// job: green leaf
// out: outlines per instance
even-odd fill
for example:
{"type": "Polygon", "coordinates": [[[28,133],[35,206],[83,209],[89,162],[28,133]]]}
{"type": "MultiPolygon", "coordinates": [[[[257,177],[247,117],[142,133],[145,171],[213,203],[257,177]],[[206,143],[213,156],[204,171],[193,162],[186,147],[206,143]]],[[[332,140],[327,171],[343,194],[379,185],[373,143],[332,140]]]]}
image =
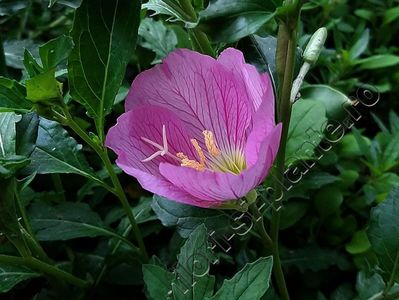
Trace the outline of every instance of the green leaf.
{"type": "Polygon", "coordinates": [[[308,208],[308,204],[307,203],[299,202],[289,202],[283,206],[281,210],[281,214],[280,227],[281,230],[286,229],[296,224],[306,213],[308,208]]]}
{"type": "Polygon", "coordinates": [[[360,271],[357,276],[356,289],[358,293],[358,300],[362,300],[377,299],[377,295],[381,295],[379,294],[384,290],[385,286],[384,280],[382,278],[378,273],[370,274],[368,274],[364,271],[360,271]]]}
{"type": "Polygon", "coordinates": [[[101,140],[105,116],[110,112],[124,76],[126,67],[135,48],[140,17],[140,0],[118,0],[114,1],[102,0],[84,0],[81,6],[76,10],[74,22],[71,34],[75,45],[68,61],[68,72],[72,98],[84,105],[90,116],[94,118],[101,140]]]}
{"type": "Polygon", "coordinates": [[[0,263],[0,293],[5,293],[9,291],[13,288],[19,283],[23,281],[38,277],[42,276],[41,275],[25,267],[21,266],[9,265],[0,263]]]}
{"type": "Polygon", "coordinates": [[[25,156],[29,157],[34,150],[37,137],[38,134],[39,118],[37,114],[32,112],[33,113],[23,114],[21,121],[17,123],[16,128],[16,154],[25,156]]]}
{"type": "Polygon", "coordinates": [[[26,99],[27,99],[33,102],[37,102],[55,99],[59,99],[62,95],[62,84],[57,81],[55,77],[55,73],[54,69],[45,72],[37,75],[27,80],[26,81],[26,86],[27,94],[26,99]]]}
{"type": "Polygon", "coordinates": [[[0,4],[0,16],[10,16],[15,14],[29,6],[29,2],[26,0],[2,0],[0,4]]]}
{"type": "Polygon", "coordinates": [[[273,13],[252,13],[250,14],[242,15],[230,20],[219,23],[213,23],[220,28],[220,30],[207,32],[214,41],[217,42],[232,43],[237,41],[244,37],[248,36],[255,33],[265,24],[272,19],[276,15],[273,13]]]}
{"type": "Polygon", "coordinates": [[[61,173],[76,173],[94,180],[98,180],[81,152],[82,145],[77,144],[76,140],[69,136],[66,130],[62,128],[62,126],[56,122],[41,118],[39,123],[38,136],[36,142],[36,146],[30,157],[32,163],[24,170],[29,173],[37,172],[38,174],[61,173]]]}
{"type": "Polygon", "coordinates": [[[316,208],[321,216],[324,217],[338,212],[340,207],[343,202],[343,196],[341,191],[337,187],[333,186],[326,186],[321,189],[315,194],[314,199],[316,208]]]}
{"type": "Polygon", "coordinates": [[[186,238],[191,235],[194,230],[201,224],[205,224],[209,230],[213,229],[219,232],[227,230],[231,230],[231,227],[228,215],[222,211],[205,209],[182,204],[176,202],[154,194],[152,205],[152,208],[164,226],[177,226],[177,230],[182,237],[186,238]]]}
{"type": "Polygon", "coordinates": [[[167,21],[174,22],[180,21],[184,23],[186,28],[193,28],[197,26],[197,20],[193,20],[193,17],[189,16],[185,11],[180,4],[179,0],[150,0],[142,5],[143,9],[147,9],[155,12],[150,16],[161,14],[168,16],[167,21]]]}
{"type": "Polygon", "coordinates": [[[399,18],[399,7],[394,7],[389,9],[384,12],[384,18],[383,16],[384,22],[383,20],[383,25],[387,25],[399,18]]]}
{"type": "Polygon", "coordinates": [[[63,35],[51,40],[43,45],[39,47],[39,53],[43,67],[46,70],[54,69],[59,64],[63,61],[67,59],[73,47],[73,42],[71,37],[63,35]]]}
{"type": "Polygon", "coordinates": [[[0,111],[19,111],[24,112],[28,111],[32,108],[32,104],[25,99],[26,92],[25,87],[18,83],[17,81],[6,78],[0,77],[0,111]]]}
{"type": "Polygon", "coordinates": [[[200,225],[190,236],[182,247],[178,256],[178,262],[174,272],[176,276],[172,284],[173,295],[175,299],[203,299],[207,296],[211,296],[213,292],[214,276],[209,276],[209,267],[212,256],[207,240],[208,236],[204,225],[200,225]]]}
{"type": "Polygon", "coordinates": [[[17,69],[24,69],[24,61],[23,63],[24,56],[24,52],[26,51],[34,53],[34,57],[38,57],[37,44],[28,38],[23,40],[8,40],[4,42],[4,47],[6,62],[7,66],[17,69]]]}
{"type": "Polygon", "coordinates": [[[236,0],[212,0],[206,9],[200,13],[201,19],[208,20],[223,17],[233,16],[237,15],[250,13],[269,12],[274,11],[277,7],[276,3],[273,3],[273,1],[251,0],[244,1],[236,0]]]}
{"type": "Polygon", "coordinates": [[[170,28],[166,27],[162,21],[156,21],[151,18],[146,18],[141,22],[138,33],[142,40],[139,44],[143,47],[155,52],[156,56],[152,62],[153,64],[158,63],[172,51],[176,48],[178,42],[177,37],[174,31],[170,28]]]}
{"type": "Polygon", "coordinates": [[[355,232],[350,242],[346,244],[345,249],[351,254],[358,254],[363,253],[369,250],[370,246],[370,242],[369,241],[366,233],[364,229],[359,231],[355,232]]]}
{"type": "Polygon", "coordinates": [[[27,72],[29,76],[29,77],[33,77],[43,72],[43,68],[39,64],[37,61],[37,59],[33,56],[29,50],[25,49],[23,57],[23,63],[27,72]]]}
{"type": "Polygon", "coordinates": [[[363,59],[357,61],[356,64],[359,65],[359,68],[365,70],[370,70],[389,67],[399,64],[399,56],[394,55],[390,54],[383,54],[379,55],[376,55],[363,59]]]}
{"type": "Polygon", "coordinates": [[[235,0],[214,0],[216,1],[211,1],[206,9],[200,13],[201,23],[204,23],[209,30],[205,32],[215,41],[220,42],[231,43],[256,32],[266,23],[274,17],[277,4],[272,1],[250,0],[245,1],[235,0]],[[214,28],[218,28],[218,30],[213,30],[214,28]]]}
{"type": "Polygon", "coordinates": [[[16,149],[16,123],[21,120],[21,116],[16,114],[12,112],[0,112],[0,158],[16,154],[15,147],[16,149]]]}
{"type": "Polygon", "coordinates": [[[281,261],[284,267],[288,267],[295,266],[303,273],[308,270],[316,272],[327,269],[332,266],[338,266],[342,270],[348,269],[349,263],[345,256],[339,252],[335,250],[327,248],[322,248],[317,245],[309,245],[302,248],[293,249],[282,251],[282,257],[281,261]]]}
{"type": "Polygon", "coordinates": [[[116,235],[115,233],[106,228],[98,214],[91,210],[91,209],[87,204],[83,203],[64,202],[56,206],[51,206],[41,202],[31,204],[29,211],[29,215],[32,227],[38,240],[43,241],[51,241],[68,240],[83,237],[87,237],[108,236],[112,237],[116,235]]]}
{"type": "Polygon", "coordinates": [[[383,276],[386,280],[390,280],[392,277],[397,283],[399,280],[399,217],[398,219],[399,211],[399,186],[391,190],[386,200],[374,208],[372,208],[369,226],[367,233],[373,250],[377,256],[380,268],[383,270],[383,276]]]}
{"type": "Polygon", "coordinates": [[[174,280],[174,275],[161,266],[148,264],[144,264],[142,268],[143,270],[143,274],[145,285],[151,299],[155,300],[162,299],[167,299],[169,291],[171,291],[172,283],[173,278],[174,280]]]}
{"type": "Polygon", "coordinates": [[[245,300],[249,299],[254,300],[259,300],[265,293],[269,287],[269,283],[273,264],[273,260],[271,256],[260,258],[254,262],[246,264],[245,267],[236,274],[229,280],[224,280],[223,284],[214,296],[209,299],[213,300],[222,300],[226,299],[235,300],[245,300]]]}
{"type": "Polygon", "coordinates": [[[352,60],[356,59],[363,54],[365,50],[366,50],[369,43],[370,37],[370,31],[367,27],[367,29],[363,31],[361,36],[351,48],[349,51],[349,55],[352,60]]]}
{"type": "Polygon", "coordinates": [[[399,158],[399,132],[396,133],[396,134],[392,136],[388,144],[385,148],[382,154],[381,161],[381,162],[383,169],[387,169],[391,167],[392,165],[396,163],[399,158]]]}
{"type": "Polygon", "coordinates": [[[181,249],[178,258],[178,263],[175,269],[176,278],[173,280],[172,287],[173,295],[175,300],[188,300],[203,299],[212,295],[215,280],[214,276],[209,276],[209,270],[210,262],[212,258],[212,254],[208,245],[208,235],[205,225],[200,225],[191,234],[181,249]]]}
{"type": "Polygon", "coordinates": [[[313,100],[309,100],[305,101],[298,101],[294,103],[288,135],[288,138],[286,150],[287,164],[300,160],[312,158],[314,153],[314,148],[318,146],[323,137],[324,128],[327,122],[325,106],[321,103],[313,100]]]}
{"type": "Polygon", "coordinates": [[[300,101],[314,100],[323,104],[326,110],[326,115],[328,119],[338,120],[342,119],[347,116],[347,112],[344,108],[351,105],[351,101],[346,95],[339,91],[329,86],[325,85],[308,85],[301,89],[301,97],[300,101]]]}
{"type": "Polygon", "coordinates": [[[0,196],[0,210],[1,214],[0,223],[0,232],[9,235],[19,235],[20,231],[17,217],[14,197],[15,193],[16,183],[14,178],[10,178],[2,181],[0,178],[1,191],[0,196]]]}

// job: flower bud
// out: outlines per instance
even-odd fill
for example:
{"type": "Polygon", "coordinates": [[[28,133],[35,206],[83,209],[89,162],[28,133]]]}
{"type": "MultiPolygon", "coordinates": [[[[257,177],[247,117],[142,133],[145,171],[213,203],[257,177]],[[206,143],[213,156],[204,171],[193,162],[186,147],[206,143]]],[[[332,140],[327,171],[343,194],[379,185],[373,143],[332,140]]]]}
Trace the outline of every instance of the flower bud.
{"type": "Polygon", "coordinates": [[[304,60],[309,63],[312,64],[316,62],[320,54],[327,37],[327,28],[323,27],[317,30],[312,36],[310,40],[307,45],[303,55],[304,60]]]}

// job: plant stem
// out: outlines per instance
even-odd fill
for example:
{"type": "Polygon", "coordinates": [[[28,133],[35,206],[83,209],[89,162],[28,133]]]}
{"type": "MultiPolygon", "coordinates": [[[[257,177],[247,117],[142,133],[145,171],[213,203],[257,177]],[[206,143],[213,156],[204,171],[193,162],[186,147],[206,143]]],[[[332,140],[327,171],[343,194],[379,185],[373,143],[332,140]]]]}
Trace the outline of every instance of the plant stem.
{"type": "Polygon", "coordinates": [[[19,257],[4,255],[0,255],[0,262],[13,265],[20,266],[22,265],[37,271],[44,274],[49,275],[56,278],[77,286],[83,288],[85,288],[90,284],[86,281],[76,277],[71,274],[61,270],[51,265],[32,257],[19,257]]]}
{"type": "Polygon", "coordinates": [[[61,198],[61,202],[65,202],[66,201],[65,196],[65,194],[61,179],[60,174],[54,173],[50,175],[56,192],[60,197],[61,198]]]}
{"type": "Polygon", "coordinates": [[[4,50],[3,41],[1,35],[0,36],[0,76],[7,76],[7,69],[5,59],[5,54],[4,50]]]}
{"type": "Polygon", "coordinates": [[[271,239],[266,230],[264,224],[264,219],[257,206],[255,202],[249,207],[254,217],[255,227],[258,232],[260,235],[263,242],[264,250],[265,248],[265,253],[269,252],[272,249],[273,245],[272,239],[271,239]]]}
{"type": "Polygon", "coordinates": [[[82,130],[78,124],[74,121],[68,110],[66,106],[64,106],[63,111],[65,115],[66,120],[66,124],[96,152],[103,162],[106,169],[110,177],[114,187],[114,193],[119,199],[132,227],[134,234],[139,246],[141,254],[142,254],[145,261],[149,259],[143,239],[129,203],[118,178],[114,170],[111,162],[109,158],[107,150],[104,146],[99,144],[92,139],[90,137],[86,132],[82,130]]]}
{"type": "MultiPolygon", "coordinates": [[[[281,183],[284,179],[285,161],[285,153],[289,126],[291,114],[291,106],[290,97],[292,88],[295,63],[295,59],[297,32],[296,30],[299,13],[299,6],[297,14],[288,16],[289,21],[280,21],[278,36],[278,50],[276,56],[276,60],[279,77],[279,83],[280,87],[279,92],[278,111],[277,115],[278,121],[282,123],[282,132],[279,149],[276,161],[277,174],[277,178],[281,183]]],[[[281,264],[278,241],[281,209],[281,200],[274,199],[271,224],[271,238],[273,242],[273,246],[272,250],[274,259],[274,275],[281,298],[285,300],[289,299],[289,296],[281,264]]]]}

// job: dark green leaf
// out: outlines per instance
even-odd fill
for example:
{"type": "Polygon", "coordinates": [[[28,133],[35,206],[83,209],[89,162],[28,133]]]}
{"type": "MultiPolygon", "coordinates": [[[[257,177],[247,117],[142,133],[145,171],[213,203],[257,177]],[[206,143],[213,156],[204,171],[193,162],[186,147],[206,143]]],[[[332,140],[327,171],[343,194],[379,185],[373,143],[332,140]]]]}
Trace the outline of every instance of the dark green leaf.
{"type": "Polygon", "coordinates": [[[5,293],[9,291],[20,282],[41,276],[41,275],[25,267],[21,266],[8,265],[4,264],[0,264],[0,293],[5,293]]]}
{"type": "Polygon", "coordinates": [[[16,123],[21,120],[21,116],[16,114],[12,112],[0,112],[0,158],[2,158],[16,154],[16,123]]]}
{"type": "Polygon", "coordinates": [[[32,108],[32,104],[25,100],[26,91],[24,87],[16,81],[6,78],[0,77],[0,111],[13,111],[13,110],[26,112],[32,108]]]}
{"type": "Polygon", "coordinates": [[[84,0],[81,5],[76,11],[74,23],[71,34],[75,45],[69,58],[68,67],[69,80],[71,85],[71,97],[85,106],[90,116],[94,118],[100,137],[103,130],[105,116],[111,111],[115,97],[118,91],[125,73],[125,70],[136,44],[137,33],[140,19],[140,0],[120,0],[116,1],[98,0],[84,0]]]}
{"type": "Polygon", "coordinates": [[[359,65],[360,69],[366,70],[370,70],[389,67],[399,64],[399,56],[394,55],[390,54],[380,54],[382,55],[377,55],[371,56],[367,58],[359,60],[356,63],[359,65]]]}
{"type": "Polygon", "coordinates": [[[209,270],[210,262],[212,259],[212,254],[208,245],[208,235],[205,225],[200,225],[191,234],[181,249],[180,253],[178,256],[178,263],[175,270],[176,276],[172,284],[172,289],[175,300],[186,300],[203,299],[212,295],[215,278],[209,275],[209,270]]]}
{"type": "Polygon", "coordinates": [[[319,190],[314,197],[315,201],[315,205],[320,215],[324,217],[338,212],[341,205],[343,201],[343,196],[341,191],[337,187],[333,186],[328,186],[319,190]]]}
{"type": "Polygon", "coordinates": [[[25,39],[27,40],[9,40],[4,42],[4,47],[6,62],[7,66],[17,69],[24,69],[24,64],[23,62],[24,58],[24,52],[26,51],[34,53],[34,56],[37,57],[37,45],[31,40],[25,39]]]}
{"type": "Polygon", "coordinates": [[[7,16],[12,15],[26,8],[29,4],[28,0],[2,0],[0,4],[0,16],[7,16]]]}
{"type": "Polygon", "coordinates": [[[154,195],[152,206],[152,208],[164,226],[177,226],[177,230],[182,237],[187,237],[201,224],[205,224],[209,230],[213,229],[219,232],[231,228],[228,215],[222,211],[205,209],[178,203],[157,195],[154,195]]]}
{"type": "Polygon", "coordinates": [[[73,47],[73,43],[72,38],[64,35],[63,35],[51,40],[43,45],[39,47],[39,53],[41,60],[43,68],[46,70],[54,69],[60,63],[64,60],[67,59],[73,47]]]}
{"type": "Polygon", "coordinates": [[[17,123],[16,128],[16,154],[25,156],[29,157],[34,150],[38,132],[39,118],[37,114],[32,112],[27,114],[23,115],[21,121],[17,123]]]}
{"type": "Polygon", "coordinates": [[[299,202],[289,202],[283,206],[281,212],[280,228],[281,230],[286,229],[294,225],[305,215],[308,208],[308,204],[307,203],[299,202]]]}
{"type": "Polygon", "coordinates": [[[269,284],[273,263],[272,257],[264,257],[255,261],[255,262],[246,264],[245,267],[236,274],[229,280],[224,280],[222,287],[217,292],[214,296],[209,299],[214,300],[222,300],[226,299],[235,300],[245,300],[249,299],[254,300],[259,300],[265,293],[269,287],[269,284]]]}
{"type": "Polygon", "coordinates": [[[15,203],[14,197],[16,185],[14,177],[4,180],[0,180],[1,189],[0,198],[0,210],[1,214],[0,221],[0,232],[9,235],[18,235],[20,231],[19,230],[19,226],[17,218],[15,203]]]}
{"type": "Polygon", "coordinates": [[[306,101],[297,101],[293,106],[293,110],[288,135],[287,147],[286,150],[287,164],[300,160],[312,158],[314,153],[314,149],[318,146],[323,137],[323,132],[327,122],[326,111],[323,104],[316,101],[308,100],[306,101]]]}
{"type": "Polygon", "coordinates": [[[329,86],[325,85],[309,85],[302,89],[301,90],[301,101],[305,100],[313,100],[319,102],[323,104],[326,110],[326,116],[330,119],[336,120],[340,120],[347,116],[348,112],[344,108],[351,105],[351,101],[346,95],[339,91],[329,86]]]}
{"type": "Polygon", "coordinates": [[[92,211],[88,205],[84,203],[76,203],[68,202],[62,203],[56,206],[51,206],[42,202],[38,202],[31,205],[29,212],[32,227],[38,240],[45,241],[49,241],[66,240],[83,237],[110,236],[115,236],[113,232],[106,228],[98,214],[92,211]]]}
{"type": "Polygon", "coordinates": [[[156,57],[152,63],[158,63],[168,54],[176,48],[177,44],[177,37],[174,31],[164,25],[162,21],[156,21],[151,18],[146,18],[141,22],[138,33],[142,40],[139,44],[143,47],[153,51],[156,53],[156,57]]]}
{"type": "Polygon", "coordinates": [[[367,300],[375,298],[382,292],[385,287],[385,285],[384,281],[381,276],[377,273],[372,274],[368,274],[364,271],[360,271],[362,272],[359,272],[357,278],[356,289],[358,293],[358,299],[361,300],[367,300]]]}
{"type": "Polygon", "coordinates": [[[92,170],[89,166],[80,150],[81,150],[82,146],[78,144],[73,138],[69,136],[66,130],[62,128],[62,126],[56,122],[41,118],[39,124],[38,135],[35,148],[30,157],[31,163],[25,171],[29,173],[37,172],[38,174],[59,173],[75,173],[92,179],[97,180],[92,170]]]}
{"type": "Polygon", "coordinates": [[[150,299],[154,300],[163,299],[167,299],[169,291],[171,291],[172,285],[172,280],[174,279],[174,275],[170,272],[166,270],[162,267],[157,265],[144,264],[142,268],[143,268],[143,274],[146,287],[150,297],[150,299]]]}
{"type": "Polygon", "coordinates": [[[339,252],[335,250],[326,248],[321,248],[316,245],[310,245],[303,248],[294,249],[287,251],[282,251],[282,263],[284,267],[288,267],[293,266],[297,267],[301,272],[305,272],[306,270],[310,270],[315,272],[327,269],[332,266],[337,266],[343,270],[348,269],[349,263],[345,256],[339,252]]]}
{"type": "Polygon", "coordinates": [[[398,219],[399,211],[399,188],[397,187],[390,192],[387,199],[376,207],[372,209],[371,214],[369,228],[367,233],[373,250],[377,255],[380,267],[384,271],[383,276],[387,281],[391,278],[398,282],[399,280],[399,217],[398,219]]]}
{"type": "Polygon", "coordinates": [[[367,29],[366,30],[365,29],[360,37],[352,47],[349,52],[349,55],[352,60],[353,60],[359,57],[367,48],[369,42],[370,36],[370,31],[371,30],[367,29]]]}
{"type": "Polygon", "coordinates": [[[149,0],[148,2],[143,4],[143,8],[155,12],[151,15],[156,15],[160,14],[168,16],[168,21],[173,22],[179,21],[184,23],[186,28],[192,28],[196,26],[197,22],[192,17],[187,14],[180,4],[180,1],[176,0],[149,0]]]}
{"type": "Polygon", "coordinates": [[[268,13],[264,12],[262,13],[251,13],[240,15],[236,17],[225,20],[220,21],[211,21],[208,25],[210,30],[205,32],[211,37],[213,41],[217,42],[232,43],[237,41],[242,38],[255,33],[265,24],[269,21],[274,17],[274,13],[270,12],[268,13]],[[216,31],[212,29],[216,27],[220,28],[216,31]]]}

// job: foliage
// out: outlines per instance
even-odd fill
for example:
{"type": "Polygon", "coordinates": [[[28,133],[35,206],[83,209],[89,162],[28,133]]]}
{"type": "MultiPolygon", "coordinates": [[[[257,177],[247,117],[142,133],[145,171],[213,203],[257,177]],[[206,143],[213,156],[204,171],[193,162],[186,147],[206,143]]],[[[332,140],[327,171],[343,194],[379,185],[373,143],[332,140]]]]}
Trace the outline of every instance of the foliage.
{"type": "MultiPolygon", "coordinates": [[[[244,53],[246,61],[272,76],[276,95],[282,85],[276,65],[278,23],[294,17],[292,1],[236,0],[153,0],[146,1],[126,0],[113,1],[102,0],[0,0],[0,294],[8,299],[127,299],[132,297],[154,299],[278,299],[276,282],[269,279],[276,262],[263,247],[253,211],[244,212],[198,208],[180,204],[142,190],[137,183],[110,163],[115,159],[104,147],[105,133],[124,109],[123,102],[129,86],[136,75],[158,63],[176,48],[191,48],[213,55],[228,47],[236,47],[244,53]],[[137,223],[152,259],[143,255],[133,220],[137,223]]],[[[280,248],[281,262],[292,299],[396,299],[399,288],[399,120],[396,96],[399,92],[399,47],[394,43],[399,28],[399,11],[396,0],[338,0],[303,1],[295,60],[295,78],[302,63],[302,53],[313,32],[323,25],[328,29],[328,39],[317,63],[312,66],[293,108],[288,135],[286,172],[279,184],[284,196],[280,224],[280,248]]],[[[264,204],[261,213],[267,226],[273,214],[269,189],[273,176],[269,176],[258,190],[258,204],[264,204]]]]}

